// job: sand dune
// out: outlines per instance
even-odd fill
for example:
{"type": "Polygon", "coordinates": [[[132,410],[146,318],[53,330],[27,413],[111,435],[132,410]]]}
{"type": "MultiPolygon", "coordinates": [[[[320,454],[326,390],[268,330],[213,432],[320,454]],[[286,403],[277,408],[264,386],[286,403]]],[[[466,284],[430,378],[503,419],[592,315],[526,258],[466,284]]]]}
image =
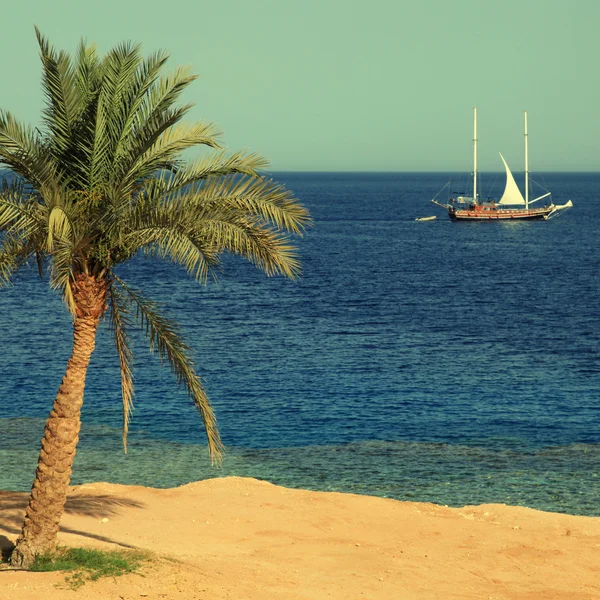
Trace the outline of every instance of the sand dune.
{"type": "MultiPolygon", "coordinates": [[[[600,518],[568,516],[503,505],[486,505],[454,509],[430,504],[402,502],[371,497],[288,489],[252,479],[231,477],[198,482],[167,490],[99,483],[72,487],[59,542],[75,546],[138,547],[156,552],[161,558],[144,570],[144,576],[132,575],[90,583],[75,592],[55,587],[64,575],[0,571],[0,598],[53,600],[105,598],[111,600],[155,599],[266,600],[322,599],[459,600],[554,600],[587,600],[600,598],[600,518]]],[[[4,492],[0,494],[0,543],[5,549],[17,535],[27,494],[4,492]]]]}

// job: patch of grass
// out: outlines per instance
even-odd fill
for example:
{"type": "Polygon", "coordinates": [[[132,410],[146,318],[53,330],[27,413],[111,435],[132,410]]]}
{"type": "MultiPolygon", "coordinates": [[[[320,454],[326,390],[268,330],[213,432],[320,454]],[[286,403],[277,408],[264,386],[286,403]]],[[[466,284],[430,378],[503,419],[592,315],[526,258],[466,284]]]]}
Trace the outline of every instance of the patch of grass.
{"type": "Polygon", "coordinates": [[[150,554],[142,551],[129,550],[119,551],[107,551],[95,549],[79,548],[60,548],[55,552],[37,556],[30,568],[31,571],[39,572],[50,571],[66,571],[72,573],[65,578],[67,583],[72,589],[77,589],[87,581],[94,581],[102,577],[112,577],[137,572],[144,562],[150,561],[150,554]]]}

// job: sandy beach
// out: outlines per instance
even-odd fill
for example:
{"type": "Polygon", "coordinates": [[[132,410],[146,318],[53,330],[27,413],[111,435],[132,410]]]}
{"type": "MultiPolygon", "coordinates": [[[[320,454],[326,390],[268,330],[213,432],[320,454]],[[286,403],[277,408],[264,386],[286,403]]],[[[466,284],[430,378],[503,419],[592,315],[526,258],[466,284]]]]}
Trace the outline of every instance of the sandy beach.
{"type": "MultiPolygon", "coordinates": [[[[86,484],[72,488],[60,536],[60,544],[109,548],[132,547],[153,551],[158,557],[140,573],[88,583],[75,592],[57,586],[64,578],[64,574],[0,571],[0,599],[24,599],[104,598],[112,600],[155,599],[215,600],[368,599],[586,600],[600,598],[600,518],[570,516],[501,505],[487,505],[450,508],[431,504],[402,502],[372,497],[289,489],[248,478],[229,477],[193,483],[174,489],[157,489],[101,483],[86,484]]],[[[4,551],[16,537],[28,494],[0,492],[0,543],[4,551]]]]}

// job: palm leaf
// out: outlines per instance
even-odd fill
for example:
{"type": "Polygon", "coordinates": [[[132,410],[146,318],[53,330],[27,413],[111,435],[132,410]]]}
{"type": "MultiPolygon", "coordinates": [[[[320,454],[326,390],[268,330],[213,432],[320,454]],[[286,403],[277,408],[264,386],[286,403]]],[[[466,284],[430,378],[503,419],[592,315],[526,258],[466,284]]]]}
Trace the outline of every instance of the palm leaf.
{"type": "Polygon", "coordinates": [[[210,456],[213,463],[220,463],[223,449],[214,413],[199,377],[195,371],[190,348],[183,342],[178,328],[176,324],[159,313],[156,303],[142,297],[138,292],[131,289],[120,279],[115,276],[116,280],[137,309],[136,318],[143,328],[150,345],[150,349],[157,352],[162,359],[167,360],[180,385],[185,387],[201,415],[206,431],[210,456]]]}
{"type": "Polygon", "coordinates": [[[60,291],[67,306],[72,315],[76,316],[76,306],[73,294],[72,283],[74,280],[74,274],[81,269],[75,259],[75,245],[73,240],[67,240],[61,238],[54,241],[52,252],[53,259],[50,271],[50,287],[60,291]]]}
{"type": "MultiPolygon", "coordinates": [[[[133,181],[158,168],[172,168],[172,154],[178,154],[184,146],[171,144],[171,156],[166,155],[164,151],[165,144],[159,141],[161,136],[180,121],[193,105],[189,104],[175,108],[174,104],[187,86],[198,77],[189,72],[188,67],[179,67],[172,73],[158,79],[154,78],[137,105],[134,113],[130,115],[131,126],[135,128],[135,135],[129,135],[123,139],[119,151],[119,160],[115,164],[115,169],[120,169],[120,178],[125,182],[124,189],[130,189],[133,181]],[[152,149],[157,143],[163,150],[159,161],[150,161],[157,148],[152,149]],[[143,165],[147,167],[144,173],[137,173],[143,165]]],[[[216,137],[216,129],[211,125],[198,124],[190,129],[196,130],[202,128],[200,135],[195,130],[192,137],[196,141],[187,143],[186,148],[198,144],[205,144],[215,148],[219,147],[216,137]]]]}
{"type": "Polygon", "coordinates": [[[241,256],[263,271],[269,276],[280,274],[293,279],[301,275],[301,265],[297,255],[297,250],[286,237],[277,232],[265,227],[261,221],[257,220],[237,218],[229,221],[221,220],[210,220],[206,219],[202,221],[197,236],[211,240],[217,247],[219,252],[225,251],[241,256]]]}
{"type": "Polygon", "coordinates": [[[11,277],[14,272],[18,270],[20,266],[26,263],[34,252],[31,246],[26,239],[8,233],[4,233],[0,245],[0,288],[8,286],[11,282],[11,277]]]}
{"type": "Polygon", "coordinates": [[[217,248],[205,238],[199,237],[195,238],[190,234],[171,226],[155,226],[133,231],[127,235],[124,240],[125,245],[145,250],[146,254],[157,255],[162,258],[167,258],[173,262],[183,266],[189,274],[202,283],[206,283],[211,270],[219,265],[217,248]]]}
{"type": "Polygon", "coordinates": [[[153,130],[144,133],[145,142],[131,149],[129,155],[122,160],[123,173],[120,177],[119,190],[124,194],[130,193],[136,181],[155,175],[157,171],[164,170],[171,171],[177,169],[177,163],[182,152],[199,145],[205,145],[215,148],[219,147],[216,138],[216,127],[211,123],[198,123],[191,125],[177,123],[190,106],[174,110],[165,111],[153,130]]]}
{"type": "Polygon", "coordinates": [[[40,138],[34,129],[19,123],[10,112],[0,110],[0,163],[7,166],[12,170],[23,177],[35,188],[39,190],[46,185],[50,185],[54,180],[54,162],[51,156],[42,152],[43,148],[40,138]]]}
{"type": "Polygon", "coordinates": [[[254,153],[238,152],[228,156],[223,151],[207,156],[193,163],[177,169],[175,173],[164,173],[159,177],[151,180],[158,192],[162,194],[169,194],[181,191],[195,184],[202,183],[209,179],[220,178],[231,175],[240,174],[260,178],[260,171],[268,166],[268,161],[259,155],[254,153]]]}
{"type": "Polygon", "coordinates": [[[209,181],[198,191],[190,195],[190,201],[210,211],[217,206],[243,214],[259,216],[266,222],[274,225],[278,228],[299,235],[312,223],[309,213],[294,197],[292,193],[283,186],[270,180],[258,179],[251,177],[225,177],[209,181]]]}
{"type": "Polygon", "coordinates": [[[44,110],[45,122],[52,135],[56,150],[62,154],[70,144],[72,128],[74,120],[74,105],[77,99],[73,85],[73,70],[70,58],[64,51],[57,54],[50,45],[47,40],[36,27],[35,30],[38,41],[43,68],[42,81],[47,103],[46,109],[44,110]]]}
{"type": "Polygon", "coordinates": [[[91,98],[97,91],[100,82],[99,67],[100,62],[97,53],[97,49],[94,44],[88,45],[83,38],[78,47],[75,60],[73,75],[73,86],[77,93],[76,96],[77,102],[74,106],[74,111],[73,118],[79,121],[82,117],[89,106],[91,98]]]}
{"type": "Polygon", "coordinates": [[[199,281],[206,282],[209,272],[219,264],[218,255],[219,250],[210,238],[197,235],[196,215],[191,211],[187,211],[178,202],[145,197],[140,200],[120,225],[130,231],[122,237],[122,244],[133,252],[143,249],[147,252],[170,260],[185,267],[187,271],[199,281]]]}
{"type": "Polygon", "coordinates": [[[36,222],[30,207],[25,203],[20,201],[12,195],[7,198],[0,196],[0,230],[9,231],[22,231],[26,235],[26,231],[30,229],[36,222]]]}
{"type": "Polygon", "coordinates": [[[127,332],[132,326],[129,310],[130,304],[124,301],[122,295],[111,284],[109,291],[110,312],[113,336],[119,359],[120,367],[123,410],[123,444],[124,452],[127,453],[127,444],[130,418],[133,407],[134,388],[133,381],[133,354],[129,344],[129,338],[127,332]]]}
{"type": "Polygon", "coordinates": [[[127,157],[133,141],[141,124],[140,110],[147,98],[148,93],[158,79],[161,70],[168,58],[168,54],[164,52],[156,52],[148,58],[143,60],[138,66],[135,76],[131,80],[123,94],[122,113],[123,125],[121,129],[121,135],[115,151],[113,164],[118,165],[123,158],[127,157]]]}
{"type": "Polygon", "coordinates": [[[56,205],[51,208],[48,219],[47,248],[48,252],[52,252],[55,238],[69,239],[72,234],[72,228],[70,219],[64,207],[56,205]]]}

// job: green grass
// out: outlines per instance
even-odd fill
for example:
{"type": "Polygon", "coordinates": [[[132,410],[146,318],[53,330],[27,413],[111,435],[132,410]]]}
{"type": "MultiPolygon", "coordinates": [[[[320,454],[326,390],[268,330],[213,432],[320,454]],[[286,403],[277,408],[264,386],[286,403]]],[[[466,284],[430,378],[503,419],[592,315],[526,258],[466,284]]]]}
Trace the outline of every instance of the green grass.
{"type": "Polygon", "coordinates": [[[55,552],[38,556],[30,568],[31,571],[39,572],[56,571],[66,571],[72,573],[65,578],[67,583],[72,589],[77,589],[87,581],[94,581],[102,577],[113,577],[136,572],[140,569],[143,563],[150,560],[150,554],[142,551],[129,550],[119,551],[107,551],[95,549],[77,548],[60,548],[55,552]]]}

